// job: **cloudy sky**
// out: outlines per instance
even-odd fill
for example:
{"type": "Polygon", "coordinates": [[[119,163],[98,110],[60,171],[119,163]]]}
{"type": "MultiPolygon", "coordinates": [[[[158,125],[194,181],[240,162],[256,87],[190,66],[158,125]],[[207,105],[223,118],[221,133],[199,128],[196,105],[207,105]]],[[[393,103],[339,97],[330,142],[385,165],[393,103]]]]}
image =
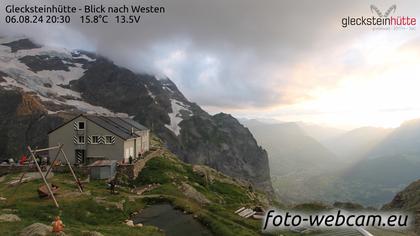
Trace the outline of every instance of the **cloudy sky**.
{"type": "MultiPolygon", "coordinates": [[[[342,17],[369,17],[375,14],[370,11],[370,4],[374,4],[384,12],[392,5],[396,4],[395,16],[407,16],[420,18],[420,0],[389,1],[301,0],[268,0],[264,1],[236,0],[193,0],[115,1],[108,0],[107,5],[124,4],[165,6],[165,14],[144,16],[140,24],[124,25],[111,24],[97,25],[81,25],[77,17],[72,18],[73,23],[68,25],[7,25],[2,21],[0,33],[26,35],[41,43],[54,46],[95,51],[108,57],[120,64],[138,72],[156,73],[170,77],[191,101],[196,102],[211,113],[228,112],[238,117],[276,119],[283,121],[301,121],[349,128],[368,125],[391,127],[398,126],[402,121],[420,117],[420,28],[412,30],[384,31],[373,30],[371,26],[341,28],[342,17]]],[[[52,1],[6,0],[0,5],[28,3],[42,5],[52,1]]],[[[105,1],[89,0],[94,5],[105,1]]],[[[88,1],[78,1],[80,7],[88,1]]]]}

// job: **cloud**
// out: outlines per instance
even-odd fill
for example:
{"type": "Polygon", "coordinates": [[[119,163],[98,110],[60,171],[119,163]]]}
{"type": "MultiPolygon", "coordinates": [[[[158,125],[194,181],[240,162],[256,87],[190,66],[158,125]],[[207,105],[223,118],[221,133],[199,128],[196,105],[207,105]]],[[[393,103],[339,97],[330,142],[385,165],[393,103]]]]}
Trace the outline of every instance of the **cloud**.
{"type": "MultiPolygon", "coordinates": [[[[166,13],[161,15],[146,15],[140,24],[119,25],[115,24],[91,25],[77,23],[78,18],[73,18],[73,23],[69,25],[1,25],[1,32],[24,34],[34,38],[40,42],[52,45],[93,50],[110,58],[117,63],[139,72],[155,73],[168,75],[189,99],[213,110],[228,110],[267,109],[294,104],[312,98],[311,91],[318,88],[330,88],[335,86],[342,80],[343,74],[350,73],[352,69],[364,67],[368,58],[362,49],[357,46],[358,38],[373,33],[368,29],[342,30],[341,25],[341,18],[347,16],[371,15],[369,4],[364,1],[303,0],[299,1],[292,0],[282,1],[275,0],[259,1],[250,0],[214,1],[197,0],[140,1],[144,5],[166,6],[166,13]]],[[[417,1],[402,1],[397,7],[397,11],[409,14],[418,14],[419,8],[417,1]]],[[[384,8],[395,2],[385,1],[377,5],[384,8]]],[[[123,4],[120,0],[107,1],[107,5],[123,4]]],[[[138,1],[128,0],[124,4],[139,4],[138,1]]],[[[48,1],[30,1],[34,4],[44,4],[48,1]]],[[[92,0],[90,4],[100,4],[104,1],[92,0]]],[[[16,1],[6,0],[4,4],[16,4],[16,1]]],[[[67,4],[68,1],[53,1],[57,4],[67,4]]],[[[381,35],[378,40],[386,40],[387,35],[381,35]]],[[[82,7],[84,1],[77,3],[82,7]]]]}

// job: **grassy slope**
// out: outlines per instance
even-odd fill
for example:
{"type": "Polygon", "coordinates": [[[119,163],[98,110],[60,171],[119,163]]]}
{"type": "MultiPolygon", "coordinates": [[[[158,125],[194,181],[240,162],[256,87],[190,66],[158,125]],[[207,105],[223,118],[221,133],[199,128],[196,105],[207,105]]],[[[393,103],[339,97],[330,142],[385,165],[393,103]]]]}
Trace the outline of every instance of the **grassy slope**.
{"type": "MultiPolygon", "coordinates": [[[[12,213],[18,215],[22,220],[22,222],[14,223],[0,223],[0,235],[18,235],[23,228],[33,223],[38,222],[49,225],[53,220],[54,216],[60,214],[66,226],[66,232],[75,235],[81,235],[83,231],[97,231],[109,235],[118,233],[122,235],[163,235],[158,230],[152,227],[146,227],[139,229],[134,229],[121,224],[125,219],[129,218],[131,211],[144,207],[145,203],[141,201],[128,202],[128,192],[122,190],[117,199],[106,191],[104,181],[99,181],[91,182],[86,186],[86,190],[92,194],[78,194],[74,184],[72,184],[70,175],[64,174],[55,176],[52,182],[58,184],[61,189],[61,194],[57,198],[60,205],[60,209],[56,208],[51,200],[47,199],[40,200],[37,195],[37,187],[41,184],[41,180],[37,180],[22,184],[19,188],[8,187],[5,183],[0,184],[1,191],[1,195],[8,200],[0,202],[0,208],[4,213],[6,209],[11,209],[17,212],[12,213]],[[124,200],[128,203],[125,204],[124,210],[120,210],[112,206],[105,206],[94,201],[94,197],[105,197],[107,201],[112,202],[124,200]]],[[[7,176],[7,180],[15,176],[7,176]]]]}
{"type": "MultiPolygon", "coordinates": [[[[111,195],[107,189],[105,181],[92,181],[85,186],[85,194],[78,193],[70,174],[56,174],[51,181],[61,187],[59,198],[60,209],[55,208],[53,202],[48,199],[39,200],[36,191],[38,186],[42,184],[41,180],[35,180],[21,185],[17,188],[9,187],[6,183],[12,179],[20,177],[16,175],[9,175],[0,182],[0,196],[7,198],[7,201],[0,201],[0,214],[9,213],[10,209],[21,218],[23,222],[11,223],[0,223],[0,235],[18,235],[23,228],[35,222],[50,224],[55,216],[60,214],[66,226],[65,232],[72,235],[82,235],[84,231],[97,231],[107,235],[163,235],[163,233],[153,226],[147,226],[140,228],[134,228],[126,226],[122,222],[127,219],[134,213],[152,204],[164,201],[170,203],[177,208],[193,214],[217,236],[244,235],[260,235],[261,222],[250,219],[244,219],[232,213],[240,207],[245,206],[249,207],[276,203],[269,203],[263,194],[250,190],[247,186],[208,167],[200,167],[207,172],[207,177],[200,174],[190,165],[180,161],[155,140],[154,146],[162,150],[160,155],[149,161],[136,180],[132,181],[125,180],[125,187],[119,187],[120,195],[111,195]],[[187,198],[179,187],[183,183],[187,183],[208,198],[212,203],[203,205],[194,200],[187,198]],[[156,183],[160,184],[157,188],[145,193],[141,196],[131,193],[131,187],[139,187],[156,183]],[[122,209],[116,208],[118,204],[123,205],[122,209]],[[94,200],[101,197],[101,201],[94,200]]],[[[297,205],[293,209],[307,212],[322,211],[330,207],[320,204],[312,203],[297,205]]],[[[289,232],[280,232],[276,235],[299,235],[289,232]]],[[[377,235],[383,235],[375,231],[377,235]]]]}
{"type": "Polygon", "coordinates": [[[160,146],[163,151],[161,155],[156,157],[149,161],[137,179],[133,181],[125,181],[126,186],[119,188],[120,195],[111,195],[107,189],[105,181],[92,181],[85,186],[85,194],[79,194],[69,174],[57,174],[52,178],[52,182],[60,186],[60,193],[57,198],[61,209],[55,208],[51,199],[39,199],[36,191],[38,186],[42,184],[41,180],[35,180],[21,185],[17,188],[9,187],[6,183],[19,175],[8,175],[0,185],[0,196],[7,198],[7,201],[0,201],[0,213],[8,213],[6,209],[11,209],[21,218],[23,222],[11,223],[0,223],[0,235],[18,235],[23,228],[33,223],[38,222],[50,225],[55,215],[60,214],[66,226],[65,232],[74,235],[82,235],[84,231],[97,231],[107,235],[164,235],[157,228],[150,226],[139,228],[126,227],[122,222],[129,218],[131,214],[140,210],[150,204],[164,201],[169,202],[176,207],[194,215],[216,235],[220,236],[227,235],[259,235],[261,225],[260,221],[242,218],[232,213],[241,206],[254,206],[268,204],[267,200],[263,194],[249,190],[247,186],[242,185],[234,180],[206,167],[202,167],[212,173],[211,181],[207,178],[193,171],[193,167],[180,161],[171,153],[160,146]],[[187,183],[207,197],[212,202],[203,206],[194,200],[187,198],[179,188],[182,182],[187,183]],[[153,183],[160,183],[159,187],[145,193],[140,197],[130,191],[133,186],[139,187],[153,183]],[[118,209],[114,203],[123,204],[123,209],[118,209]],[[102,198],[99,202],[95,198],[102,198]]]}

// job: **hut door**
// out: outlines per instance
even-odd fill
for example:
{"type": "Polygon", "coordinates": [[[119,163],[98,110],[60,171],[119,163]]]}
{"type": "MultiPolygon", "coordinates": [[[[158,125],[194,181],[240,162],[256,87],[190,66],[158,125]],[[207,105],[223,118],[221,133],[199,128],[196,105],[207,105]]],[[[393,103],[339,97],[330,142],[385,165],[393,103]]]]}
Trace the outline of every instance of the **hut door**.
{"type": "Polygon", "coordinates": [[[85,162],[85,150],[77,149],[75,151],[76,163],[80,164],[84,164],[85,162]]]}

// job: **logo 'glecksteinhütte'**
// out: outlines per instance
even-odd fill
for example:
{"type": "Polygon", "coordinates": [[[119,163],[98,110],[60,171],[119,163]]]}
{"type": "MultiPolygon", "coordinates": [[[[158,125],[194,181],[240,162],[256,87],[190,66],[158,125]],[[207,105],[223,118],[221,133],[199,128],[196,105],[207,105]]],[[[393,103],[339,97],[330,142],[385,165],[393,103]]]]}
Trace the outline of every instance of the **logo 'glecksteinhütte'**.
{"type": "Polygon", "coordinates": [[[397,6],[394,4],[389,7],[384,13],[378,7],[374,5],[370,5],[370,12],[377,15],[367,16],[353,17],[349,16],[342,18],[342,28],[347,28],[350,26],[363,26],[386,27],[390,26],[399,27],[415,27],[417,22],[416,17],[402,16],[396,16],[392,15],[397,11],[397,6]]]}

